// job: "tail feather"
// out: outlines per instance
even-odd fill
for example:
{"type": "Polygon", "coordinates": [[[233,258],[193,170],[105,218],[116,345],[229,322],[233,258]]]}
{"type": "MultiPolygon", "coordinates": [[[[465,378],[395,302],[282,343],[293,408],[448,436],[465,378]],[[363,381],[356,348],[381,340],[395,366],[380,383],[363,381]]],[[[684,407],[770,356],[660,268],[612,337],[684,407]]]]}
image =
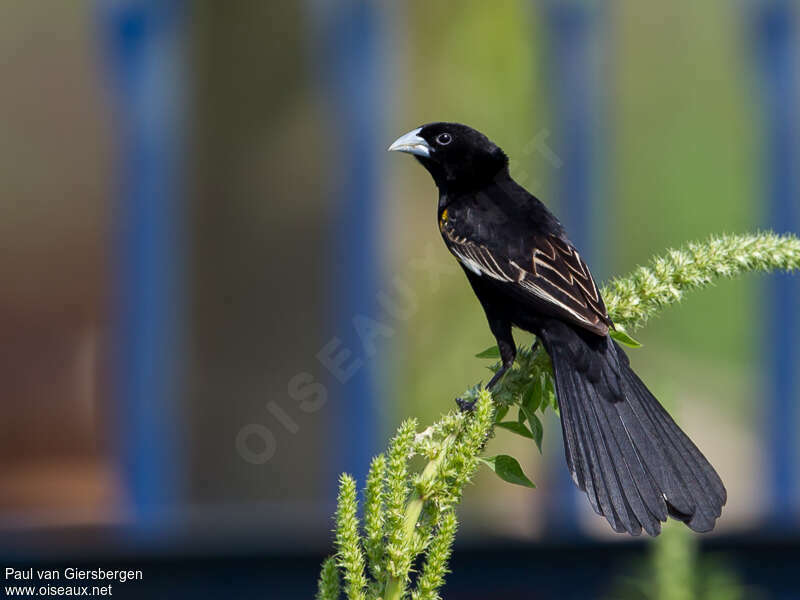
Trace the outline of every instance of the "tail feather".
{"type": "Polygon", "coordinates": [[[638,535],[643,529],[652,536],[657,535],[668,515],[683,521],[694,531],[711,531],[727,498],[723,483],[714,469],[632,370],[622,349],[611,339],[584,335],[565,323],[557,323],[541,334],[553,364],[568,466],[577,486],[586,493],[595,512],[605,516],[615,531],[638,535]]]}
{"type": "Polygon", "coordinates": [[[655,537],[660,531],[660,521],[666,520],[666,504],[654,480],[650,475],[637,452],[632,440],[631,436],[617,412],[617,404],[601,403],[594,409],[603,415],[603,421],[600,427],[605,427],[608,432],[607,436],[613,444],[613,454],[623,458],[621,473],[624,483],[624,490],[636,490],[627,495],[632,509],[638,521],[648,534],[655,537]]]}
{"type": "Polygon", "coordinates": [[[594,479],[590,470],[591,461],[587,453],[586,442],[588,437],[584,432],[582,424],[578,422],[578,416],[574,414],[572,406],[568,403],[560,407],[562,429],[568,467],[576,484],[581,490],[586,492],[590,502],[595,511],[600,513],[599,502],[595,488],[594,479]]]}
{"type": "MultiPolygon", "coordinates": [[[[602,480],[605,484],[617,523],[615,530],[619,532],[626,531],[637,535],[642,530],[632,510],[631,503],[625,492],[625,487],[622,482],[629,483],[624,477],[627,472],[626,468],[619,469],[614,458],[619,451],[613,440],[609,440],[607,433],[596,406],[589,405],[587,412],[587,420],[588,430],[593,442],[596,453],[599,459],[602,476],[602,480]]],[[[584,380],[583,393],[590,393],[590,388],[584,380]]]]}
{"type": "MultiPolygon", "coordinates": [[[[679,505],[674,507],[680,513],[688,517],[684,519],[692,529],[698,531],[710,531],[714,526],[716,520],[721,514],[722,507],[727,499],[727,494],[720,478],[702,454],[686,435],[674,422],[662,406],[656,402],[642,406],[657,425],[667,442],[666,449],[690,494],[696,508],[695,513],[683,511],[679,505]]],[[[652,398],[641,380],[631,371],[640,393],[633,398],[641,398],[645,392],[652,398]]]]}

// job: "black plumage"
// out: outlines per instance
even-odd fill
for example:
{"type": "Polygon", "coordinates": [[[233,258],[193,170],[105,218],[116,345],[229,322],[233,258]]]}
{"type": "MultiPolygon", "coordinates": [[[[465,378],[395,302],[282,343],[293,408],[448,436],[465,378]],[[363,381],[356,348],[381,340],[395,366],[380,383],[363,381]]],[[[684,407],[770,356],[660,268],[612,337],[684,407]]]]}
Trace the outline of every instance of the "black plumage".
{"type": "Polygon", "coordinates": [[[726,501],[726,491],[719,475],[632,370],[625,353],[608,334],[613,325],[590,272],[556,217],[536,198],[510,178],[507,155],[481,133],[456,123],[433,123],[421,127],[398,139],[389,149],[412,153],[431,174],[439,190],[438,221],[443,241],[458,260],[484,310],[501,355],[502,367],[487,385],[492,388],[513,363],[516,353],[512,325],[535,334],[552,358],[568,468],[579,488],[585,491],[594,510],[607,518],[615,531],[638,535],[642,529],[655,536],[668,515],[683,521],[695,531],[711,531],[726,501]]]}

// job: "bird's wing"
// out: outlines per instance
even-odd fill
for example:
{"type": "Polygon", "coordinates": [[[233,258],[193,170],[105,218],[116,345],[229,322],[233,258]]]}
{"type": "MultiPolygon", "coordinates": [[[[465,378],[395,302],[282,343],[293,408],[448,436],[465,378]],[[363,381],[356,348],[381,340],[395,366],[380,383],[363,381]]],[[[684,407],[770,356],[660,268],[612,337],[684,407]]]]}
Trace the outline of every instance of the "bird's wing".
{"type": "Polygon", "coordinates": [[[589,269],[577,252],[569,243],[555,236],[534,235],[526,238],[521,251],[505,252],[490,249],[488,245],[459,236],[454,229],[444,226],[442,232],[448,248],[465,267],[477,275],[495,280],[513,296],[538,300],[539,306],[543,300],[554,313],[600,335],[606,335],[613,325],[589,269]]]}

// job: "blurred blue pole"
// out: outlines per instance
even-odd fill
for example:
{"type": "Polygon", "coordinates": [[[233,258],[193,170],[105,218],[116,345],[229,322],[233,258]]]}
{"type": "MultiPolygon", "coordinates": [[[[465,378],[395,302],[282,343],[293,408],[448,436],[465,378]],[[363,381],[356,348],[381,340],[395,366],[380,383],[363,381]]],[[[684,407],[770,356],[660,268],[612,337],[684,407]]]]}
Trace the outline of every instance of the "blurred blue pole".
{"type": "MultiPolygon", "coordinates": [[[[603,271],[600,249],[604,223],[597,224],[595,217],[601,213],[595,208],[603,182],[597,176],[599,124],[598,120],[601,84],[598,56],[601,49],[600,38],[603,3],[593,1],[565,0],[546,0],[542,5],[546,36],[547,80],[551,95],[550,103],[555,121],[554,149],[562,164],[556,175],[555,195],[560,205],[559,213],[572,241],[586,258],[596,277],[601,278],[603,271]]],[[[547,521],[551,532],[560,535],[577,535],[579,531],[577,512],[577,490],[566,468],[562,452],[550,467],[558,483],[548,514],[555,517],[547,521]]]]}
{"type": "Polygon", "coordinates": [[[381,135],[385,118],[382,91],[387,81],[381,13],[381,5],[371,0],[342,0],[338,2],[312,0],[310,4],[316,24],[316,64],[326,89],[325,107],[332,116],[330,121],[328,167],[335,185],[329,198],[332,206],[331,248],[326,265],[330,279],[330,301],[333,307],[333,334],[341,340],[341,348],[353,353],[346,364],[361,364],[351,376],[334,384],[332,410],[329,464],[331,480],[346,470],[363,483],[371,457],[377,450],[376,442],[380,431],[378,398],[375,386],[376,357],[365,354],[363,342],[354,328],[354,318],[380,319],[377,301],[380,276],[381,245],[379,238],[382,191],[379,181],[378,165],[387,144],[381,135]]]}
{"type": "Polygon", "coordinates": [[[112,0],[98,3],[98,22],[113,85],[117,150],[117,187],[113,207],[114,344],[114,392],[117,403],[117,430],[115,435],[136,529],[151,535],[164,530],[168,510],[175,505],[182,486],[181,424],[179,420],[179,390],[181,320],[182,230],[182,175],[185,68],[183,53],[186,31],[186,6],[179,0],[112,0]]]}
{"type": "MultiPolygon", "coordinates": [[[[763,168],[769,227],[778,232],[800,232],[800,181],[798,173],[800,166],[799,130],[800,124],[800,91],[798,75],[800,64],[800,44],[798,40],[798,5],[790,0],[757,0],[753,9],[754,40],[760,74],[761,102],[765,131],[763,168]]],[[[764,332],[768,390],[765,404],[765,442],[769,447],[768,468],[770,498],[769,517],[776,527],[785,527],[788,519],[796,520],[798,505],[798,468],[796,433],[798,426],[798,383],[797,370],[800,366],[800,355],[797,342],[800,306],[800,282],[796,276],[780,274],[771,276],[767,283],[766,323],[764,332]]]]}

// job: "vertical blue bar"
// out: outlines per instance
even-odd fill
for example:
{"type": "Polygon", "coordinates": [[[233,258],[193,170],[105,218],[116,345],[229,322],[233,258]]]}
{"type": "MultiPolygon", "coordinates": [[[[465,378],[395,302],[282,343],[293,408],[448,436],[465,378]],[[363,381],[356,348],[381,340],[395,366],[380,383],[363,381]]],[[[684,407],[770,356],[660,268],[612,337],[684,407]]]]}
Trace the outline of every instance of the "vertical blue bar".
{"type": "MultiPolygon", "coordinates": [[[[797,233],[800,229],[800,183],[798,179],[800,160],[798,141],[800,122],[800,99],[798,73],[800,57],[796,3],[786,0],[758,0],[754,9],[755,43],[760,73],[761,100],[765,130],[764,141],[764,165],[765,197],[768,203],[769,226],[776,231],[797,233]]],[[[768,391],[765,409],[765,441],[769,448],[768,465],[770,498],[769,515],[774,525],[785,527],[787,519],[797,514],[798,498],[798,467],[796,437],[798,422],[798,389],[797,372],[800,362],[797,343],[800,302],[800,288],[797,277],[779,273],[768,280],[764,355],[767,361],[768,391]]]]}
{"type": "Polygon", "coordinates": [[[383,191],[379,183],[379,162],[386,145],[381,138],[384,105],[381,91],[386,80],[382,37],[380,3],[369,0],[343,0],[336,2],[318,0],[310,2],[317,24],[319,74],[328,93],[332,130],[329,160],[330,178],[337,183],[331,197],[334,219],[330,252],[327,265],[330,276],[330,299],[334,309],[333,333],[352,354],[354,360],[362,360],[363,364],[353,376],[333,391],[334,418],[331,423],[331,478],[346,470],[363,482],[371,457],[375,453],[379,414],[376,395],[374,358],[364,356],[363,343],[354,330],[353,319],[359,316],[379,319],[377,297],[380,275],[379,210],[383,191]]]}
{"type": "Polygon", "coordinates": [[[113,207],[114,353],[114,392],[117,403],[117,436],[122,470],[135,520],[134,527],[151,535],[167,524],[167,511],[176,504],[181,485],[181,431],[178,412],[181,326],[180,299],[182,220],[181,205],[185,68],[182,55],[186,24],[184,3],[176,0],[118,0],[98,3],[99,27],[108,59],[115,103],[115,131],[118,143],[117,186],[113,207]]]}
{"type": "MultiPolygon", "coordinates": [[[[599,50],[598,33],[602,15],[601,4],[593,1],[560,0],[547,0],[543,5],[546,30],[547,77],[552,95],[550,103],[555,120],[555,150],[563,165],[557,172],[556,198],[560,206],[559,213],[571,239],[592,266],[595,277],[602,272],[598,255],[600,228],[593,226],[596,202],[601,184],[598,180],[596,163],[598,128],[599,80],[597,54],[599,50]]],[[[559,535],[576,535],[580,532],[577,517],[577,491],[562,458],[558,458],[551,466],[558,483],[548,514],[555,515],[549,522],[549,532],[559,535]]]]}

